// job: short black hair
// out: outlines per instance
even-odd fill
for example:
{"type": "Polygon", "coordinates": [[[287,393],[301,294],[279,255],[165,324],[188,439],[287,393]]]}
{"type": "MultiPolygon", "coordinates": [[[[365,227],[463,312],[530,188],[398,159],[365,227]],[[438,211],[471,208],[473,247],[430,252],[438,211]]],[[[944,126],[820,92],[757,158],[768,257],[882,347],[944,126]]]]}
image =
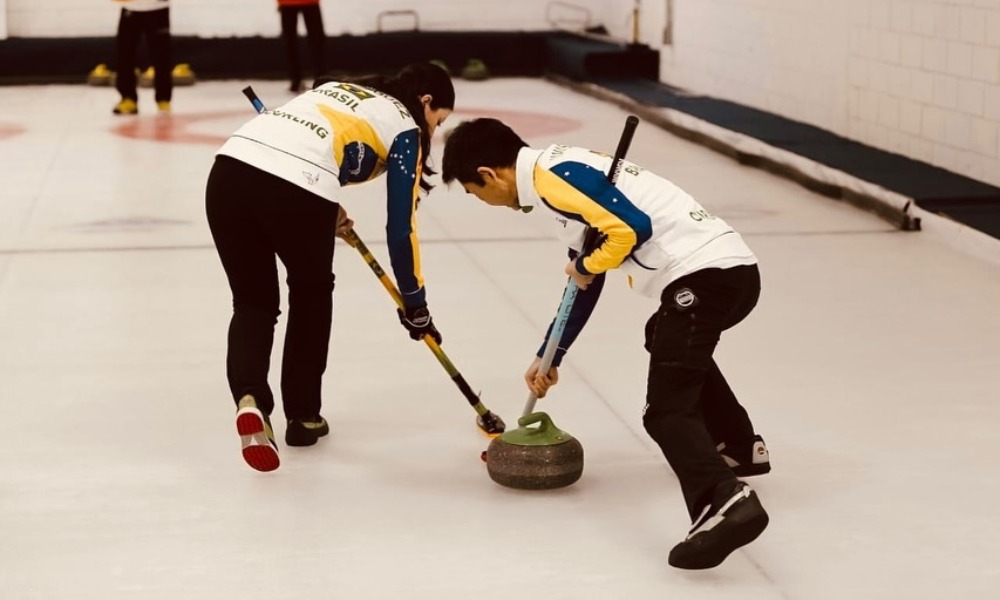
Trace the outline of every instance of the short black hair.
{"type": "Polygon", "coordinates": [[[527,145],[513,130],[501,121],[491,118],[479,118],[461,123],[448,135],[445,145],[442,163],[442,179],[446,184],[457,179],[461,184],[472,183],[482,186],[485,182],[477,170],[480,166],[494,169],[515,166],[519,150],[527,145]]]}

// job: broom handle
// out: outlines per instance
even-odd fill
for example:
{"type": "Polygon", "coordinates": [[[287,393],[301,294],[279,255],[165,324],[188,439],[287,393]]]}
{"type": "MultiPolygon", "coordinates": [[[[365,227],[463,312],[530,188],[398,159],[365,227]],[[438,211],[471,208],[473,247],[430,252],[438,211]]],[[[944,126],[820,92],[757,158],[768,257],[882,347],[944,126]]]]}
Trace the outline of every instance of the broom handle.
{"type": "MultiPolygon", "coordinates": [[[[568,281],[550,334],[543,352],[539,366],[538,373],[547,374],[550,368],[562,336],[579,289],[574,279],[570,277],[568,281]]],[[[607,177],[610,184],[615,185],[622,168],[624,157],[631,143],[635,131],[639,121],[637,117],[630,115],[627,119],[607,177]]],[[[600,232],[594,228],[588,228],[586,232],[583,246],[580,255],[584,256],[595,249],[600,232]]],[[[522,416],[527,416],[533,412],[538,398],[534,392],[530,392],[522,416]]]]}
{"type": "MultiPolygon", "coordinates": [[[[538,374],[547,374],[550,368],[566,325],[572,306],[579,291],[578,287],[574,280],[570,278],[565,289],[556,317],[555,322],[542,355],[538,370],[538,374]]],[[[533,413],[538,397],[532,390],[529,395],[522,414],[522,418],[533,413]]]]}

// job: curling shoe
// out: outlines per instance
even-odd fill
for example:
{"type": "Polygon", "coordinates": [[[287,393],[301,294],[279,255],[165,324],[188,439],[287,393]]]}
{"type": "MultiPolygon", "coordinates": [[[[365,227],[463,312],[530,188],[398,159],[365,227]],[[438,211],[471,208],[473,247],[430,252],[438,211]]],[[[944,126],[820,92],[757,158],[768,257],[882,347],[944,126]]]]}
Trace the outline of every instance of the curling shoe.
{"type": "Polygon", "coordinates": [[[285,435],[285,443],[289,446],[299,447],[304,446],[310,446],[316,444],[319,438],[328,435],[330,430],[327,422],[322,416],[318,416],[312,419],[304,420],[288,419],[285,435]]]}
{"type": "Polygon", "coordinates": [[[683,569],[708,569],[720,565],[730,553],[756,539],[767,526],[769,518],[761,505],[755,492],[743,481],[722,482],[716,489],[712,502],[695,522],[686,538],[671,550],[668,561],[671,566],[683,569]]]}
{"type": "Polygon", "coordinates": [[[117,103],[113,109],[113,113],[117,115],[134,115],[138,114],[138,106],[135,100],[127,98],[123,98],[117,103]]]}
{"type": "Polygon", "coordinates": [[[237,430],[240,436],[242,448],[242,455],[246,463],[256,470],[264,472],[272,471],[278,468],[280,464],[276,443],[269,418],[260,411],[253,396],[248,394],[243,396],[239,402],[236,417],[237,430]]]}
{"type": "Polygon", "coordinates": [[[766,474],[771,470],[767,446],[760,435],[755,435],[749,443],[730,447],[724,442],[717,445],[717,450],[726,463],[737,477],[745,477],[766,474]]]}

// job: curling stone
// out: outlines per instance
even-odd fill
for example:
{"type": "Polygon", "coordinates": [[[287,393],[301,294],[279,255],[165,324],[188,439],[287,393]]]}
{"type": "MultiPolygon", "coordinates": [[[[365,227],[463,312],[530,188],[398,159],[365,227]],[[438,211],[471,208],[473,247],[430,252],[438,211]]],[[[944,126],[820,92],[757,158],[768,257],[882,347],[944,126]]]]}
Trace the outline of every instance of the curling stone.
{"type": "Polygon", "coordinates": [[[503,486],[527,490],[553,489],[571,485],[581,477],[583,469],[583,448],[578,440],[555,426],[547,413],[535,412],[522,417],[518,421],[519,427],[493,439],[486,453],[487,470],[492,480],[503,486]],[[538,427],[528,427],[537,423],[538,427]]]}
{"type": "Polygon", "coordinates": [[[437,66],[443,70],[451,76],[451,73],[447,63],[440,59],[434,59],[429,61],[431,65],[432,64],[437,66]]]}
{"type": "Polygon", "coordinates": [[[189,63],[179,63],[172,69],[172,81],[175,86],[188,86],[193,85],[196,81],[196,76],[189,63]]]}
{"type": "Polygon", "coordinates": [[[138,77],[138,83],[139,87],[150,88],[154,86],[155,75],[155,71],[154,67],[150,66],[146,70],[141,72],[138,77]]]}
{"type": "Polygon", "coordinates": [[[95,66],[94,70],[91,70],[87,77],[87,84],[94,86],[110,86],[114,77],[114,72],[108,69],[107,64],[102,63],[95,66]]]}
{"type": "Polygon", "coordinates": [[[469,59],[466,65],[463,69],[461,75],[465,80],[484,80],[490,78],[490,71],[484,62],[479,59],[469,59]]]}

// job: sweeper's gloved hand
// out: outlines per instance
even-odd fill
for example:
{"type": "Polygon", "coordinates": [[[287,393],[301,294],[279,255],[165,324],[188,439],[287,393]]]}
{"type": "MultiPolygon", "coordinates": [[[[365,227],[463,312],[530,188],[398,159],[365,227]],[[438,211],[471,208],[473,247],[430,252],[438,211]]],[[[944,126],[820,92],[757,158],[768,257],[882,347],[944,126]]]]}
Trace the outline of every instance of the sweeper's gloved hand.
{"type": "Polygon", "coordinates": [[[404,309],[397,309],[400,322],[408,331],[411,339],[417,341],[421,340],[426,335],[430,335],[439,345],[442,341],[442,337],[440,333],[433,324],[432,318],[426,305],[422,305],[415,307],[407,307],[404,309]]]}

